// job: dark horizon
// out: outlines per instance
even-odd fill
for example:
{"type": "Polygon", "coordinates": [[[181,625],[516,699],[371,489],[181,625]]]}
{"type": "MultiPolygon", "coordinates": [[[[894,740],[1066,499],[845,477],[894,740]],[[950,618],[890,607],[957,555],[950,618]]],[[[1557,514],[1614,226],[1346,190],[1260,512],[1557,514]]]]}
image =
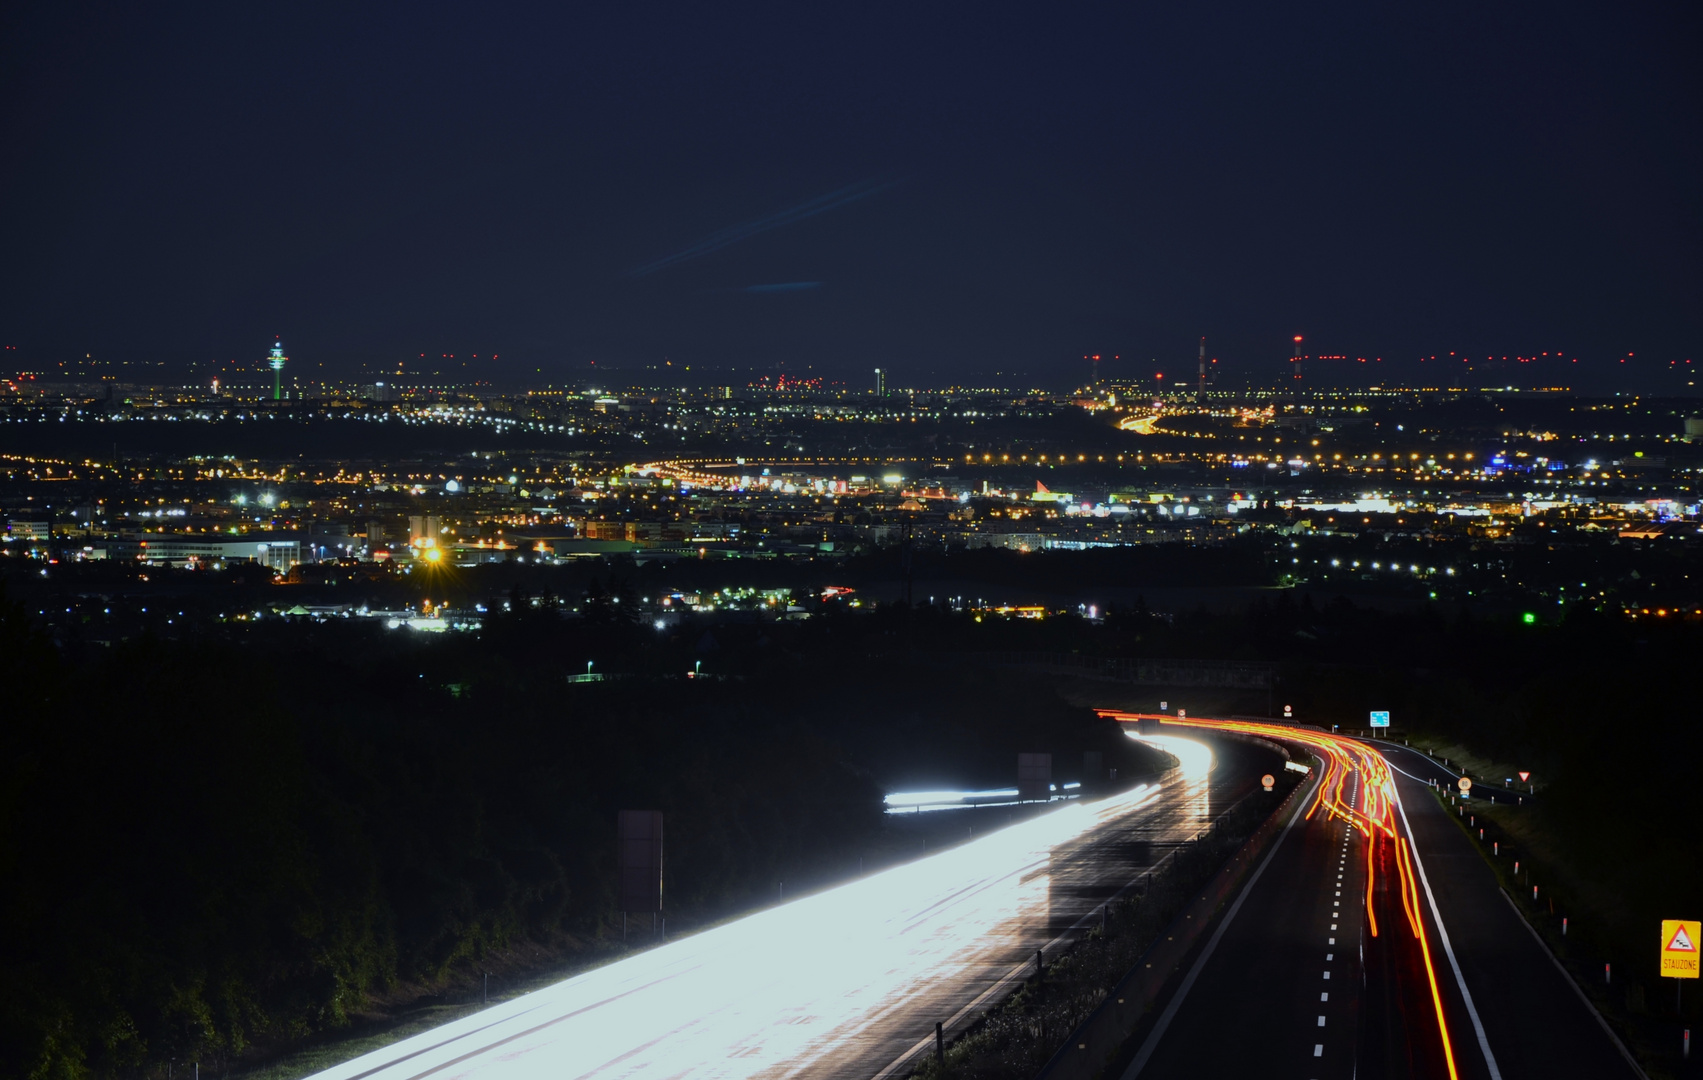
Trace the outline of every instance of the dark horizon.
{"type": "Polygon", "coordinates": [[[1693,359],[1703,321],[1703,219],[1690,189],[1703,164],[1695,8],[1620,9],[1573,4],[1514,13],[1451,6],[1383,13],[1343,4],[1296,12],[1089,14],[859,12],[462,10],[444,7],[300,12],[15,10],[6,18],[3,128],[15,167],[7,175],[0,334],[16,369],[83,355],[187,364],[259,359],[277,334],[295,357],[341,373],[425,354],[495,355],[544,381],[651,364],[821,372],[850,382],[879,365],[903,382],[979,382],[997,371],[1068,386],[1086,353],[1188,365],[1202,333],[1230,379],[1276,380],[1298,333],[1311,353],[1382,359],[1392,382],[1428,376],[1418,356],[1566,354],[1578,389],[1675,392],[1669,366],[1693,359]]]}

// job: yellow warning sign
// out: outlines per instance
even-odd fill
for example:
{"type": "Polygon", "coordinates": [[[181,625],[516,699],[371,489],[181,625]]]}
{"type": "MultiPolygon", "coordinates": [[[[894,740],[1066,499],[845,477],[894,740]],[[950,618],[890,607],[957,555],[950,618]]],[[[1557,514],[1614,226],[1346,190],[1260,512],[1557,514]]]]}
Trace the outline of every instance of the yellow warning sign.
{"type": "Polygon", "coordinates": [[[1686,978],[1699,978],[1699,943],[1703,936],[1703,921],[1673,920],[1664,920],[1662,924],[1662,947],[1660,957],[1660,973],[1663,977],[1686,978]]]}

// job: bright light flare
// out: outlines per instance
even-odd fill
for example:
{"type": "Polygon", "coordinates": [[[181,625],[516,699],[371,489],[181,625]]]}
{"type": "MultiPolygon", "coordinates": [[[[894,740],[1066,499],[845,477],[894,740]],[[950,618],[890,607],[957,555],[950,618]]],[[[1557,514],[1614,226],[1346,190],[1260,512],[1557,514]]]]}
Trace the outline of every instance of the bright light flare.
{"type": "Polygon", "coordinates": [[[1171,735],[1152,735],[1126,730],[1125,735],[1133,740],[1147,744],[1173,756],[1179,762],[1179,772],[1184,780],[1203,780],[1209,775],[1214,763],[1214,757],[1211,747],[1199,741],[1171,735]]]}

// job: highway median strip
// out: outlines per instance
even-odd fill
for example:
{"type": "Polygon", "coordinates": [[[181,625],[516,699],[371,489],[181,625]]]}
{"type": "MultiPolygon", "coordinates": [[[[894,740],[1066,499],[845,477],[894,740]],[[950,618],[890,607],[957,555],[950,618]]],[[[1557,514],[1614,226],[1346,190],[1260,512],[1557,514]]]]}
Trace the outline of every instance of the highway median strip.
{"type": "Polygon", "coordinates": [[[1198,840],[1179,847],[1141,893],[1107,904],[1104,925],[1093,927],[1002,1002],[991,1007],[946,1049],[944,1074],[932,1055],[922,1062],[912,1075],[929,1080],[943,1076],[981,1080],[1027,1080],[1038,1075],[1056,1077],[1079,1074],[1058,1066],[1088,1052],[1102,1041],[1086,1031],[1108,1009],[1133,1010],[1128,1021],[1139,1019],[1153,990],[1170,981],[1175,969],[1224,902],[1224,886],[1239,883],[1257,849],[1250,837],[1266,837],[1278,815],[1266,793],[1255,791],[1224,812],[1198,840]],[[1212,896],[1212,903],[1201,905],[1201,894],[1212,896]]]}

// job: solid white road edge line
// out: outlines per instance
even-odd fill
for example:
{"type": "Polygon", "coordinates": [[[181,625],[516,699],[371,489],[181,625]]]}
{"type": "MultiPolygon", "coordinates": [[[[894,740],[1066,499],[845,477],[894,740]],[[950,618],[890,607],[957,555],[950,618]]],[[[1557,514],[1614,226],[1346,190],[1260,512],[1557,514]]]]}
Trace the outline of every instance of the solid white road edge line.
{"type": "Polygon", "coordinates": [[[1574,991],[1611,1040],[1636,1075],[1647,1080],[1647,1076],[1630,1053],[1578,984],[1560,963],[1505,891],[1499,888],[1499,892],[1514,911],[1520,922],[1532,935],[1544,952],[1562,975],[1564,980],[1574,991]]]}
{"type": "Polygon", "coordinates": [[[1396,804],[1410,841],[1409,849],[1412,853],[1440,938],[1466,1007],[1492,1079],[1501,1080],[1501,1075],[1495,1058],[1490,1048],[1482,1022],[1476,1010],[1436,902],[1414,838],[1414,834],[1406,815],[1399,788],[1395,786],[1396,804]]]}
{"type": "MultiPolygon", "coordinates": [[[[1122,1075],[1121,1080],[1134,1080],[1149,1060],[1184,999],[1249,894],[1291,831],[1306,805],[1307,799],[1302,798],[1288,821],[1257,869],[1243,888],[1186,976],[1184,981],[1157,1021],[1135,1057],[1122,1075]]],[[[1319,769],[1314,769],[1315,785],[1322,782],[1319,769]]]]}

